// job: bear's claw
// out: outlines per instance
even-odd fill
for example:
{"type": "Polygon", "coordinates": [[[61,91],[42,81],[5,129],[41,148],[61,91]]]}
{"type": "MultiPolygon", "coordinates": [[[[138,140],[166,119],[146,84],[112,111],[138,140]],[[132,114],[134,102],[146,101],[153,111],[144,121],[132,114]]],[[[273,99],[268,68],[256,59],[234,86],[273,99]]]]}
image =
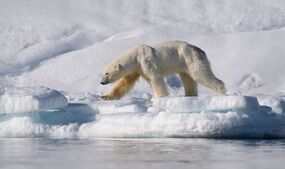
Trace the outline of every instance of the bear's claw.
{"type": "Polygon", "coordinates": [[[111,96],[105,95],[100,97],[102,100],[114,100],[111,96]]]}

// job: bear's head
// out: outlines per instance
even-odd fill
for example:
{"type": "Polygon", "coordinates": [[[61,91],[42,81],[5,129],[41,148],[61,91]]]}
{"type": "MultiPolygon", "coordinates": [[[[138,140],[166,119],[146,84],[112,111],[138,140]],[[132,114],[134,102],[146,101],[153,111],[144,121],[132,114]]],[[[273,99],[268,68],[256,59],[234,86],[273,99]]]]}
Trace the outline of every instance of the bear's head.
{"type": "Polygon", "coordinates": [[[101,80],[101,84],[105,85],[111,83],[115,82],[116,81],[122,77],[123,71],[123,65],[119,63],[115,62],[112,63],[108,66],[104,72],[101,80]]]}

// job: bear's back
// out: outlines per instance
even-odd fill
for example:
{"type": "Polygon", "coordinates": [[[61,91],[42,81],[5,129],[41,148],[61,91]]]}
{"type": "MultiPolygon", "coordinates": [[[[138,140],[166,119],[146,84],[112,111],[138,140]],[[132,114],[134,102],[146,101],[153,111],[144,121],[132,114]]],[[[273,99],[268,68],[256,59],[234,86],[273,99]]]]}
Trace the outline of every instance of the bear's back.
{"type": "Polygon", "coordinates": [[[165,47],[170,48],[176,48],[176,49],[180,47],[181,46],[189,45],[190,44],[184,41],[176,40],[172,40],[174,41],[165,41],[157,43],[156,43],[152,45],[151,46],[156,49],[157,48],[165,47]]]}
{"type": "Polygon", "coordinates": [[[153,45],[151,46],[154,50],[157,58],[161,72],[165,72],[162,74],[171,74],[175,73],[182,72],[186,69],[185,61],[183,56],[179,54],[179,50],[185,46],[186,45],[190,45],[186,42],[182,41],[164,41],[166,42],[161,42],[153,45]]]}

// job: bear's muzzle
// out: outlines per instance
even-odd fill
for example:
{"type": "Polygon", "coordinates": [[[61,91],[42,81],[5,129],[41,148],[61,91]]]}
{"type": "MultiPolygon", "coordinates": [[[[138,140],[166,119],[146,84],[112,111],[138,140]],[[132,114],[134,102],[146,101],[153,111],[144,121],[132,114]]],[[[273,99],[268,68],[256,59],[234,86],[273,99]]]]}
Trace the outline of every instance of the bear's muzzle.
{"type": "Polygon", "coordinates": [[[105,85],[109,83],[108,77],[107,76],[103,76],[100,83],[103,85],[105,85]]]}

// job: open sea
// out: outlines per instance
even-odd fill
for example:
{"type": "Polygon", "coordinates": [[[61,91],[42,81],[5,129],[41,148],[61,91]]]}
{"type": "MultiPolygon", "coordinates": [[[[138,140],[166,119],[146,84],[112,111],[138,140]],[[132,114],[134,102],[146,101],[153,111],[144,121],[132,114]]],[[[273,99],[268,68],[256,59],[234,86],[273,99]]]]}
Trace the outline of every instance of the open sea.
{"type": "Polygon", "coordinates": [[[220,139],[178,138],[167,138],[153,139],[149,138],[141,139],[67,139],[30,138],[0,138],[0,169],[68,169],[72,168],[89,169],[145,169],[187,169],[191,168],[198,169],[256,169],[284,169],[285,155],[285,139],[267,140],[252,139],[248,140],[220,139]]]}

